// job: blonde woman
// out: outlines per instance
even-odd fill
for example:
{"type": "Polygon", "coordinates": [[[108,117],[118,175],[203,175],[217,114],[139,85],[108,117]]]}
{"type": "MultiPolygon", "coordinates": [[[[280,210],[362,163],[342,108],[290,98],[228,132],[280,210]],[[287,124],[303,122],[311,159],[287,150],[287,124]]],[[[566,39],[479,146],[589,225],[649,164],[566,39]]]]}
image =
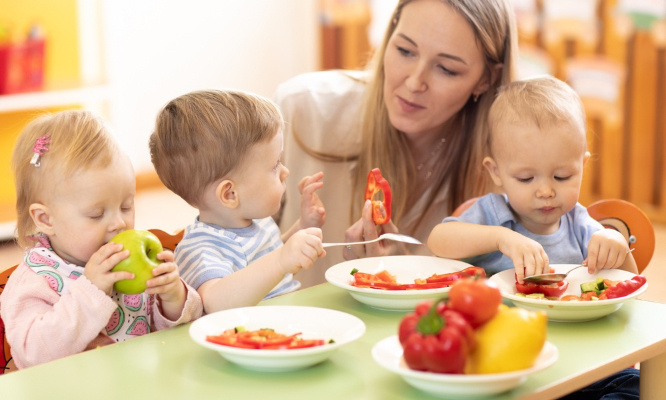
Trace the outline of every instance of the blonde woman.
{"type": "MultiPolygon", "coordinates": [[[[319,194],[327,211],[327,221],[323,229],[324,241],[354,241],[374,238],[383,232],[400,232],[414,236],[425,242],[432,228],[466,199],[484,194],[492,187],[480,165],[486,148],[486,115],[498,87],[511,80],[517,44],[513,11],[508,0],[405,0],[398,3],[382,41],[366,71],[326,71],[302,75],[285,82],[277,89],[276,100],[285,115],[285,165],[298,177],[323,171],[325,183],[319,194]],[[393,196],[392,221],[378,227],[372,221],[370,208],[364,197],[368,171],[378,167],[391,186],[393,196]]],[[[407,246],[385,241],[363,246],[350,246],[328,252],[326,264],[301,273],[298,277],[305,286],[322,282],[326,267],[346,259],[393,254],[430,254],[426,246],[407,246]]],[[[279,225],[286,227],[294,223],[300,214],[298,186],[289,183],[279,225]]]]}

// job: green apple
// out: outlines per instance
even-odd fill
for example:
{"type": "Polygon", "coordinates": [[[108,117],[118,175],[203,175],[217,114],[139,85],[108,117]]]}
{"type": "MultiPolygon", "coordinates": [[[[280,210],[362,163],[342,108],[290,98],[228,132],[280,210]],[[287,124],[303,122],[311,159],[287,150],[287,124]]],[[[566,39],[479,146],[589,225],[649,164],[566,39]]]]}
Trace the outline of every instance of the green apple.
{"type": "Polygon", "coordinates": [[[130,280],[120,280],[114,284],[114,288],[117,292],[127,294],[136,294],[144,292],[146,288],[146,282],[153,277],[151,270],[162,262],[156,258],[158,253],[162,252],[163,248],[158,238],[152,233],[148,231],[131,229],[124,231],[113,237],[110,241],[115,243],[122,244],[125,250],[129,250],[130,254],[128,258],[124,259],[113,267],[111,271],[128,271],[134,273],[135,278],[130,280]]]}

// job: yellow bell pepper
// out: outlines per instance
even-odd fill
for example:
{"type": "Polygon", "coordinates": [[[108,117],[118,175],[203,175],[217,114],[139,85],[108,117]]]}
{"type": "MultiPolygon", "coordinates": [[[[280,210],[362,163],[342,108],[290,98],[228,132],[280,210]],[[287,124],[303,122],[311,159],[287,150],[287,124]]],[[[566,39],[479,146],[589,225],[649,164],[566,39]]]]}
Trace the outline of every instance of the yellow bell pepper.
{"type": "Polygon", "coordinates": [[[475,331],[476,345],[473,351],[468,358],[465,372],[469,374],[482,374],[506,372],[524,369],[533,366],[545,343],[547,327],[547,315],[542,312],[535,312],[516,307],[510,308],[502,304],[496,316],[475,331]]]}

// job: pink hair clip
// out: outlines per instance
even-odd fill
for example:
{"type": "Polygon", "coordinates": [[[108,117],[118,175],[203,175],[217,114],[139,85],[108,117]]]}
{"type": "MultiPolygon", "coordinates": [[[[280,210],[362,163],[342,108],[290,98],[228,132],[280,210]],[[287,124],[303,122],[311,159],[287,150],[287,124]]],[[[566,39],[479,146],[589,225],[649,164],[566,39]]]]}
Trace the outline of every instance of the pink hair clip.
{"type": "Polygon", "coordinates": [[[34,153],[30,162],[30,164],[36,167],[40,167],[41,163],[40,162],[40,156],[44,154],[45,152],[49,150],[47,146],[50,142],[49,137],[50,137],[49,133],[38,138],[35,142],[33,149],[34,153]]]}

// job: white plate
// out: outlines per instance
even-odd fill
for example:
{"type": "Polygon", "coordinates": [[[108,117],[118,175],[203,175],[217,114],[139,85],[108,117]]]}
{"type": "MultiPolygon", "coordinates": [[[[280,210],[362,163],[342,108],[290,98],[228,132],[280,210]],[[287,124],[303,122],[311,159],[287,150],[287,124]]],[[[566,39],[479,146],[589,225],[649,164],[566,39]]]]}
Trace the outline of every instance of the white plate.
{"type": "MultiPolygon", "coordinates": [[[[647,289],[647,283],[630,295],[614,299],[594,301],[559,301],[528,298],[516,295],[514,269],[509,269],[493,275],[490,280],[495,281],[504,297],[512,301],[516,306],[534,311],[543,311],[547,313],[549,320],[566,322],[595,320],[612,313],[619,309],[623,303],[638,296],[647,289]]],[[[584,267],[571,272],[566,279],[569,285],[564,295],[572,294],[580,296],[581,292],[580,287],[581,283],[593,281],[598,277],[602,277],[612,280],[624,280],[631,279],[635,274],[621,270],[614,269],[610,270],[603,270],[591,276],[584,267]]],[[[558,273],[565,272],[576,266],[567,264],[550,265],[558,273]]]]}
{"type": "Polygon", "coordinates": [[[351,285],[353,277],[350,273],[355,268],[360,272],[375,274],[385,270],[396,277],[397,282],[407,284],[414,283],[414,279],[424,279],[435,274],[444,274],[462,270],[472,265],[460,261],[430,256],[402,256],[372,257],[348,261],[334,265],[326,271],[325,278],[331,284],[349,291],[350,295],[360,302],[375,308],[394,311],[412,311],[417,304],[426,299],[438,299],[447,297],[449,287],[443,288],[416,290],[383,290],[367,288],[359,288],[351,285]]]}
{"type": "Polygon", "coordinates": [[[553,344],[547,341],[544,346],[533,367],[527,369],[505,373],[487,374],[447,374],[412,370],[406,364],[402,356],[403,351],[396,334],[382,340],[373,346],[372,355],[375,361],[381,366],[388,370],[398,374],[409,384],[428,393],[439,396],[450,396],[450,398],[460,398],[486,396],[501,393],[512,389],[524,382],[529,375],[542,370],[552,365],[558,359],[558,350],[553,344]]]}
{"type": "Polygon", "coordinates": [[[365,331],[365,324],[359,318],[343,312],[324,308],[293,306],[258,306],[226,310],[206,315],[192,323],[189,330],[191,338],[203,347],[217,351],[226,359],[231,362],[252,370],[272,372],[296,370],[317,364],[325,360],[340,347],[361,337],[365,331]],[[334,340],[334,343],[303,349],[275,350],[246,349],[220,345],[206,341],[206,336],[220,334],[224,331],[241,325],[249,330],[272,328],[278,333],[293,334],[301,332],[304,339],[315,339],[334,340]]]}

